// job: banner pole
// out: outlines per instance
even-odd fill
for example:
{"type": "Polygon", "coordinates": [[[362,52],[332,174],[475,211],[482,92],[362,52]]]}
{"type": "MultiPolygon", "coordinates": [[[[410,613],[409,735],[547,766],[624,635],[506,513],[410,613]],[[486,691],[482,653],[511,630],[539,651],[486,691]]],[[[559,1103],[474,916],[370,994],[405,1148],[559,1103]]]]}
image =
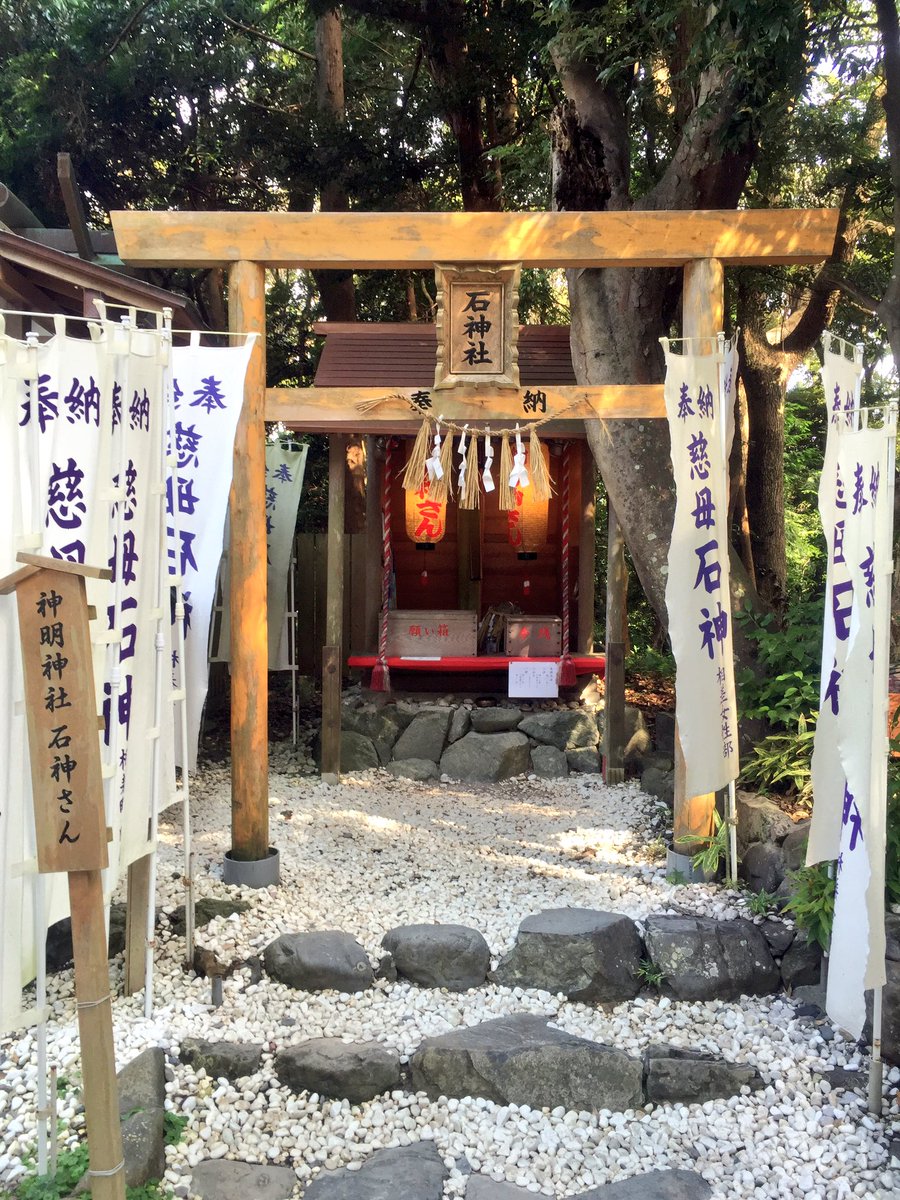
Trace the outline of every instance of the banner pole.
{"type": "Polygon", "coordinates": [[[883,1096],[882,1092],[883,1076],[883,1063],[881,1053],[882,1015],[882,986],[874,988],[873,1001],[873,1013],[872,1054],[869,1071],[868,1084],[868,1107],[871,1114],[881,1117],[883,1109],[883,1096]]]}

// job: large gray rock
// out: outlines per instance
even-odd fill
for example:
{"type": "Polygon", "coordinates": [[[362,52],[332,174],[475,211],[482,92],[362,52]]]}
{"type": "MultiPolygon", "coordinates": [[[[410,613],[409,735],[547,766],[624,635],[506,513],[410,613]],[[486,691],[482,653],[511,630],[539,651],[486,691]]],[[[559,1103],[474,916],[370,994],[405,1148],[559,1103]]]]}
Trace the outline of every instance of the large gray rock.
{"type": "Polygon", "coordinates": [[[297,1176],[292,1168],[219,1159],[203,1161],[192,1169],[191,1193],[201,1200],[279,1200],[290,1200],[297,1183],[297,1176]]]}
{"type": "Polygon", "coordinates": [[[654,721],[654,741],[657,752],[674,759],[675,745],[675,716],[673,712],[660,711],[655,714],[654,721]]]}
{"type": "Polygon", "coordinates": [[[477,930],[457,924],[416,924],[393,928],[383,938],[382,945],[391,954],[399,975],[425,987],[446,988],[460,993],[485,982],[490,965],[490,951],[482,934],[477,930]]]}
{"type": "Polygon", "coordinates": [[[182,1041],[180,1057],[182,1062],[190,1064],[196,1069],[204,1069],[209,1077],[216,1079],[224,1078],[232,1082],[239,1078],[254,1074],[260,1069],[263,1046],[259,1044],[235,1043],[222,1041],[212,1042],[201,1039],[187,1038],[182,1041]]]}
{"type": "Polygon", "coordinates": [[[553,746],[545,745],[538,745],[531,748],[531,759],[532,771],[540,778],[547,779],[566,778],[569,773],[568,763],[566,753],[553,746]]]}
{"type": "Polygon", "coordinates": [[[641,775],[641,789],[645,794],[658,797],[671,806],[674,801],[674,770],[666,770],[656,766],[652,765],[645,768],[641,775]]]}
{"type": "Polygon", "coordinates": [[[703,1052],[666,1045],[650,1045],[644,1053],[644,1073],[645,1101],[656,1103],[702,1103],[708,1100],[728,1097],[738,1094],[744,1085],[757,1090],[763,1081],[755,1068],[747,1064],[729,1062],[703,1052]]]}
{"type": "Polygon", "coordinates": [[[121,1122],[121,1132],[125,1170],[125,1182],[127,1187],[139,1187],[149,1181],[162,1179],[166,1168],[164,1118],[164,1108],[159,1107],[136,1112],[121,1122]]]}
{"type": "Polygon", "coordinates": [[[799,985],[815,985],[820,982],[822,970],[822,949],[815,943],[808,943],[804,934],[798,933],[782,958],[781,967],[781,975],[785,987],[792,989],[799,985]]]}
{"type": "Polygon", "coordinates": [[[774,842],[781,843],[793,828],[793,822],[774,802],[763,796],[748,792],[738,791],[736,797],[737,828],[736,833],[739,853],[754,842],[774,842]]]}
{"type": "Polygon", "coordinates": [[[885,929],[886,945],[885,956],[887,960],[900,961],[900,913],[886,912],[885,917],[885,929]]]}
{"type": "Polygon", "coordinates": [[[358,1170],[351,1171],[346,1168],[323,1171],[306,1187],[303,1200],[441,1200],[444,1182],[449,1173],[434,1142],[428,1141],[410,1146],[380,1150],[364,1161],[358,1170]]]}
{"type": "Polygon", "coordinates": [[[267,946],[264,952],[264,961],[267,972],[275,979],[297,989],[309,991],[334,990],[345,992],[361,992],[372,986],[374,979],[373,970],[364,950],[350,934],[338,931],[313,931],[281,935],[267,946]]]}
{"type": "Polygon", "coordinates": [[[394,746],[392,755],[394,760],[416,758],[439,762],[444,747],[451,718],[451,708],[427,710],[418,714],[400,736],[394,746]]]}
{"type": "Polygon", "coordinates": [[[345,772],[356,772],[368,770],[379,766],[381,762],[378,753],[372,740],[364,735],[352,731],[342,730],[340,742],[340,760],[341,770],[345,772]]]}
{"type": "Polygon", "coordinates": [[[404,778],[422,782],[439,777],[437,763],[426,759],[413,758],[390,762],[387,766],[387,772],[398,778],[404,778]]]}
{"type": "Polygon", "coordinates": [[[453,712],[448,730],[447,739],[448,744],[453,744],[468,733],[471,727],[471,716],[469,710],[462,706],[458,706],[453,712]]]}
{"type": "Polygon", "coordinates": [[[594,747],[582,747],[565,751],[567,762],[570,772],[579,773],[599,773],[601,769],[601,760],[598,750],[594,747]]]}
{"type": "Polygon", "coordinates": [[[444,752],[440,761],[440,771],[455,779],[476,781],[495,782],[514,777],[528,771],[530,759],[528,738],[518,732],[487,734],[470,732],[444,752]]]}
{"type": "Polygon", "coordinates": [[[756,995],[774,992],[780,985],[780,975],[765,938],[760,929],[747,920],[719,921],[704,918],[669,916],[651,916],[646,921],[645,940],[650,958],[663,972],[666,987],[676,998],[686,1000],[735,999],[744,994],[756,995]]]}
{"type": "Polygon", "coordinates": [[[559,710],[528,715],[519,724],[520,732],[540,743],[554,746],[561,750],[568,750],[586,747],[595,747],[599,741],[599,733],[596,721],[592,714],[581,710],[559,710]]]}
{"type": "Polygon", "coordinates": [[[786,873],[784,857],[781,847],[773,842],[756,842],[749,846],[744,853],[740,865],[740,872],[749,889],[755,893],[764,892],[775,894],[786,873]]]}
{"type": "Polygon", "coordinates": [[[304,1091],[330,1098],[345,1098],[355,1105],[396,1087],[400,1080],[400,1056],[375,1042],[359,1043],[346,1043],[337,1038],[316,1038],[285,1049],[278,1053],[275,1060],[275,1071],[281,1083],[298,1093],[304,1091]]]}
{"type": "Polygon", "coordinates": [[[574,1036],[549,1026],[544,1018],[528,1014],[517,1014],[424,1040],[410,1062],[414,1091],[424,1091],[431,1097],[483,1097],[499,1104],[527,1104],[536,1108],[563,1106],[577,1111],[604,1108],[624,1110],[642,1103],[642,1067],[640,1061],[618,1050],[574,1036]]]}
{"type": "Polygon", "coordinates": [[[510,732],[516,730],[523,716],[521,709],[502,706],[475,709],[471,714],[471,727],[475,732],[484,733],[510,732]]]}
{"type": "Polygon", "coordinates": [[[781,847],[784,857],[786,871],[796,871],[805,866],[811,820],[805,820],[795,824],[782,843],[781,847]]]}
{"type": "Polygon", "coordinates": [[[520,924],[514,947],[492,974],[492,980],[503,985],[529,987],[565,994],[569,999],[601,1003],[612,1003],[636,997],[641,987],[639,971],[643,948],[633,920],[619,914],[587,909],[550,909],[527,917],[520,924]]]}
{"type": "Polygon", "coordinates": [[[900,962],[887,960],[885,964],[886,970],[886,980],[882,995],[883,1004],[882,1049],[885,1059],[894,1064],[900,1064],[900,962]]]}
{"type": "Polygon", "coordinates": [[[165,1053],[161,1047],[149,1047],[127,1063],[117,1074],[120,1116],[124,1116],[136,1110],[146,1110],[164,1107],[166,1095],[165,1084],[165,1053]]]}
{"type": "Polygon", "coordinates": [[[343,730],[360,734],[371,740],[376,750],[380,762],[383,766],[391,760],[391,751],[401,732],[409,723],[398,713],[396,705],[387,705],[379,706],[366,704],[355,708],[343,705],[341,722],[343,730]]]}
{"type": "MultiPolygon", "coordinates": [[[[64,969],[71,965],[73,960],[73,949],[71,923],[71,917],[65,917],[52,924],[47,931],[46,954],[45,960],[48,973],[55,973],[64,969]]],[[[112,903],[110,907],[109,920],[108,957],[113,958],[124,949],[127,906],[121,903],[112,903]]]]}
{"type": "Polygon", "coordinates": [[[119,1071],[117,1077],[126,1185],[137,1188],[151,1179],[161,1179],[165,1171],[164,1117],[165,1089],[165,1055],[161,1047],[150,1047],[134,1058],[119,1071]]]}
{"type": "Polygon", "coordinates": [[[765,937],[771,951],[776,958],[780,958],[788,949],[795,937],[795,930],[777,918],[770,918],[763,921],[759,927],[765,937]]]}
{"type": "Polygon", "coordinates": [[[698,1174],[689,1170],[677,1169],[673,1170],[653,1170],[626,1180],[601,1186],[571,1198],[571,1200],[708,1200],[712,1195],[712,1187],[698,1174]]]}

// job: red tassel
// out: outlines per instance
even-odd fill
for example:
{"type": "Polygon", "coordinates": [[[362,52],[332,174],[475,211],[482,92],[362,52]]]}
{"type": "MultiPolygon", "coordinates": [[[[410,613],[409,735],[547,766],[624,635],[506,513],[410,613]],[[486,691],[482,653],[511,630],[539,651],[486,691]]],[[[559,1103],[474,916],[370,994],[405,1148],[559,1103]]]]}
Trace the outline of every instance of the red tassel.
{"type": "Polygon", "coordinates": [[[566,653],[560,661],[558,675],[558,683],[560,687],[575,687],[577,679],[574,661],[570,654],[566,653]]]}
{"type": "Polygon", "coordinates": [[[388,665],[386,659],[379,659],[373,667],[370,686],[372,691],[386,692],[390,692],[390,674],[388,665]]]}
{"type": "Polygon", "coordinates": [[[420,580],[421,586],[426,587],[428,586],[428,575],[427,568],[421,572],[420,580]]]}
{"type": "Polygon", "coordinates": [[[527,596],[530,592],[530,580],[526,578],[523,582],[523,593],[527,596]]]}

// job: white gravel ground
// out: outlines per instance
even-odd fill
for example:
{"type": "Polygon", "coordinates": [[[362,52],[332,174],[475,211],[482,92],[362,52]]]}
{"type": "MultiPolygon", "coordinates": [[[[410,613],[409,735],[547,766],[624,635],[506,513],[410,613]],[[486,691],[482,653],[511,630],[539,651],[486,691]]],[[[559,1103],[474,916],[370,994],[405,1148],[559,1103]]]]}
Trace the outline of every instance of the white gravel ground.
{"type": "MultiPolygon", "coordinates": [[[[461,996],[382,981],[363,995],[301,994],[266,979],[254,987],[246,966],[225,981],[223,1007],[211,1008],[209,982],[182,970],[183,945],[163,923],[156,960],[156,1012],[146,1021],[141,995],[114,1002],[117,1060],[122,1064],[148,1045],[163,1045],[170,1060],[169,1107],[190,1118],[182,1144],[168,1148],[167,1181],[177,1196],[190,1196],[190,1171],[202,1158],[228,1157],[293,1165],[301,1188],[322,1166],[357,1165],[377,1148],[433,1138],[451,1169],[444,1196],[460,1197],[466,1188],[462,1166],[560,1198],[653,1168],[685,1167],[703,1174],[717,1197],[794,1197],[806,1200],[900,1196],[900,1164],[892,1168],[887,1143],[900,1129],[899,1070],[885,1076],[885,1120],[869,1117],[861,1094],[830,1089],[820,1072],[866,1064],[855,1045],[808,1020],[797,1020],[785,998],[744,999],[736,1003],[677,1003],[653,996],[603,1011],[544,992],[486,986],[461,996]],[[358,1106],[293,1095],[274,1079],[274,1050],[317,1035],[379,1041],[408,1057],[422,1038],[519,1010],[545,1014],[563,1029],[637,1053],[659,1040],[706,1050],[759,1067],[766,1090],[713,1102],[613,1113],[541,1112],[479,1100],[433,1102],[401,1091],[358,1106]],[[267,1043],[261,1072],[236,1086],[208,1079],[175,1061],[185,1036],[267,1043]]],[[[197,941],[228,961],[257,954],[279,933],[328,928],[351,931],[377,964],[383,933],[396,924],[433,920],[471,924],[483,932],[496,959],[510,947],[521,918],[547,907],[586,906],[642,917],[655,912],[688,912],[729,918],[748,914],[739,895],[719,889],[668,884],[664,865],[649,854],[659,804],[629,785],[609,788],[590,775],[552,783],[521,779],[500,785],[418,784],[373,771],[330,789],[311,776],[304,752],[275,746],[270,780],[272,840],[281,849],[282,887],[258,892],[223,887],[221,857],[229,842],[230,792],[227,768],[210,766],[193,781],[198,896],[243,895],[253,909],[199,930],[197,941]]],[[[0,1040],[0,1186],[12,1186],[35,1142],[35,1044],[30,1033],[0,1040]]],[[[59,1106],[71,1141],[83,1130],[77,1102],[78,1059],[71,970],[51,979],[50,1059],[70,1082],[59,1106]]],[[[180,814],[170,809],[160,826],[159,892],[164,913],[182,902],[180,814]]]]}

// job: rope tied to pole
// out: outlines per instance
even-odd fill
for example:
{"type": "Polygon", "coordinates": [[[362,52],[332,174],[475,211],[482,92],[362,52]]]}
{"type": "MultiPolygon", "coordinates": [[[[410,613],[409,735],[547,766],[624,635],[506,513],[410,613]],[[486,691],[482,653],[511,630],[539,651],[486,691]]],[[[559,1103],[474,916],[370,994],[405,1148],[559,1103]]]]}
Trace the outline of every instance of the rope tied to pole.
{"type": "Polygon", "coordinates": [[[393,468],[392,457],[392,440],[388,437],[385,444],[385,454],[382,477],[382,496],[383,535],[382,558],[383,563],[382,580],[382,603],[379,642],[379,658],[372,670],[371,687],[373,691],[390,692],[390,675],[387,659],[388,619],[392,570],[391,521],[391,497],[393,468]]]}

